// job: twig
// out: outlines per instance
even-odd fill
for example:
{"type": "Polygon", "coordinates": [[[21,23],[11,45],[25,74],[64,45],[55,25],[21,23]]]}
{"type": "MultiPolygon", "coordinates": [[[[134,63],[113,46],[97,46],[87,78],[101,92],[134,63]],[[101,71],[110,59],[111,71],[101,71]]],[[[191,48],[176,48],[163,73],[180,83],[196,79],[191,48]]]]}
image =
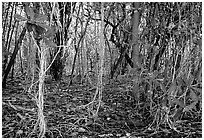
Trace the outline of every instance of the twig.
{"type": "Polygon", "coordinates": [[[3,105],[7,105],[11,107],[15,110],[24,110],[25,111],[34,112],[35,111],[34,107],[33,109],[27,109],[20,106],[15,106],[10,103],[10,102],[9,100],[8,104],[7,104],[3,102],[3,105]]]}

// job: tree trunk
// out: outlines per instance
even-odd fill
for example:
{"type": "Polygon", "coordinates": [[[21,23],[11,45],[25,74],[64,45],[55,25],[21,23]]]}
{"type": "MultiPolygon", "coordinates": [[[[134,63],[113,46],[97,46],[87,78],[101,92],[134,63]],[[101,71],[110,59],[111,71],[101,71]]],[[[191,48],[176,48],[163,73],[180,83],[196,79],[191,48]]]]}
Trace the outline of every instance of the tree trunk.
{"type": "MultiPolygon", "coordinates": [[[[3,26],[2,24],[3,28],[3,32],[2,34],[3,36],[1,37],[5,39],[5,36],[4,36],[6,32],[6,28],[8,25],[7,21],[8,22],[7,18],[8,20],[8,15],[10,10],[9,10],[12,3],[10,1],[8,4],[8,8],[7,9],[3,8],[1,8],[6,10],[4,12],[2,9],[2,22],[3,26]],[[6,11],[6,15],[5,13],[6,11]]],[[[5,3],[2,3],[2,5],[5,5],[5,3]]]]}
{"type": "Polygon", "coordinates": [[[45,74],[45,70],[46,54],[47,52],[44,50],[46,49],[45,45],[41,45],[42,49],[42,51],[40,55],[40,65],[39,80],[38,89],[39,87],[38,93],[38,97],[37,95],[38,99],[37,97],[36,103],[38,107],[38,121],[37,121],[39,126],[39,130],[40,130],[38,137],[43,138],[46,130],[46,126],[45,117],[43,113],[44,109],[44,86],[45,74]]]}
{"type": "MultiPolygon", "coordinates": [[[[5,46],[7,51],[9,52],[10,44],[9,45],[9,40],[10,40],[12,36],[12,34],[10,38],[10,34],[12,22],[12,19],[14,11],[15,8],[14,3],[11,3],[14,5],[10,5],[12,6],[11,14],[10,15],[7,19],[7,20],[10,19],[9,24],[8,22],[8,27],[6,27],[7,33],[5,33],[6,39],[4,36],[5,40],[5,46]]],[[[7,63],[8,59],[8,55],[6,55],[4,56],[3,67],[3,71],[4,73],[7,63]]],[[[13,28],[14,30],[14,25],[13,28]]],[[[15,26],[15,23],[14,24],[15,26]]]]}
{"type": "Polygon", "coordinates": [[[6,69],[3,77],[2,86],[4,88],[6,88],[6,80],[8,75],[10,71],[12,66],[13,66],[16,56],[20,47],[20,43],[21,44],[26,32],[26,28],[24,27],[16,44],[15,43],[15,47],[13,53],[6,69]]]}
{"type": "Polygon", "coordinates": [[[138,91],[139,89],[139,61],[138,63],[139,57],[139,44],[138,42],[139,38],[138,34],[139,30],[138,32],[139,20],[139,14],[138,9],[140,4],[139,2],[135,2],[133,5],[134,9],[134,11],[132,19],[132,48],[133,46],[132,51],[132,56],[134,72],[134,76],[133,91],[133,95],[136,101],[139,102],[139,96],[140,96],[138,91]]]}
{"type": "MultiPolygon", "coordinates": [[[[80,43],[81,43],[85,35],[88,25],[90,18],[88,18],[85,24],[85,27],[83,32],[81,32],[81,35],[78,42],[77,41],[77,45],[76,42],[74,43],[75,47],[75,52],[76,50],[73,63],[71,75],[71,79],[69,85],[73,84],[72,83],[74,70],[75,68],[76,58],[79,52],[80,43]]],[[[77,17],[75,32],[75,37],[76,35],[77,29],[77,25],[78,19],[77,17]]],[[[78,59],[80,59],[79,56],[78,59]]]]}
{"type": "Polygon", "coordinates": [[[96,91],[93,102],[95,100],[97,95],[98,95],[98,103],[99,101],[97,108],[97,109],[93,116],[95,118],[97,118],[99,109],[101,104],[102,99],[103,83],[102,78],[103,80],[104,68],[104,60],[105,50],[104,35],[104,4],[102,1],[101,6],[101,23],[100,28],[101,26],[100,31],[100,46],[98,46],[100,58],[99,59],[99,63],[98,78],[97,86],[96,91]]]}

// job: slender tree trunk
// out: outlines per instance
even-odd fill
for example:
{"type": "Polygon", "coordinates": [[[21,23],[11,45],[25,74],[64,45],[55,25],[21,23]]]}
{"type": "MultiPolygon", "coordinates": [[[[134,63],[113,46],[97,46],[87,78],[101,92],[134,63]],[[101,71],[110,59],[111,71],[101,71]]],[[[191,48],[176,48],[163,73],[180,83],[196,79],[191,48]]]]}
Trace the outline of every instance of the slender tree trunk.
{"type": "MultiPolygon", "coordinates": [[[[75,66],[76,60],[77,55],[78,55],[80,43],[81,43],[85,35],[88,25],[90,18],[88,18],[85,24],[85,27],[83,32],[82,32],[78,42],[77,41],[77,45],[75,41],[75,44],[73,44],[77,46],[75,46],[75,50],[76,52],[75,53],[73,65],[72,67],[71,78],[69,85],[73,84],[72,83],[72,80],[75,66]]],[[[77,25],[76,23],[76,27],[77,29],[77,25]]],[[[75,34],[76,36],[76,33],[75,34]]]]}
{"type": "MultiPolygon", "coordinates": [[[[10,6],[13,6],[12,9],[9,19],[10,19],[9,22],[8,27],[6,27],[7,29],[6,37],[5,40],[6,38],[5,46],[8,53],[9,51],[10,46],[9,41],[11,37],[12,36],[9,36],[11,31],[12,19],[15,7],[13,2],[13,5],[10,6]]],[[[5,55],[4,58],[3,66],[3,70],[4,72],[7,64],[8,59],[8,55],[5,55]]]]}
{"type": "Polygon", "coordinates": [[[15,61],[12,67],[11,78],[12,82],[13,81],[14,75],[14,73],[15,61]]]}
{"type": "Polygon", "coordinates": [[[98,78],[97,87],[94,99],[94,101],[96,97],[98,94],[98,103],[99,101],[98,106],[96,112],[94,115],[94,119],[95,118],[98,116],[98,112],[100,107],[102,98],[103,84],[102,77],[103,79],[104,69],[104,58],[105,50],[104,35],[104,4],[102,1],[101,6],[101,23],[100,28],[101,26],[100,31],[100,44],[99,48],[98,48],[100,52],[99,52],[100,54],[99,63],[98,78]]]}
{"type": "Polygon", "coordinates": [[[43,112],[44,108],[44,86],[45,72],[45,68],[46,56],[45,45],[46,44],[42,45],[42,50],[43,50],[40,56],[41,57],[40,60],[40,66],[39,79],[39,83],[38,87],[39,87],[38,95],[38,99],[37,103],[38,107],[38,119],[40,132],[38,137],[42,138],[42,136],[43,138],[46,130],[46,125],[43,112]]]}
{"type": "Polygon", "coordinates": [[[19,54],[20,65],[21,71],[22,76],[24,72],[23,67],[23,63],[21,50],[20,49],[19,54]]]}
{"type": "MultiPolygon", "coordinates": [[[[72,65],[71,76],[69,84],[70,86],[72,83],[73,77],[75,66],[76,61],[78,52],[78,47],[76,41],[77,29],[78,21],[78,17],[76,20],[75,28],[75,32],[74,35],[75,33],[74,42],[75,53],[73,63],[72,65]]],[[[77,13],[77,18],[79,15],[80,9],[80,5],[77,13]]]]}
{"type": "Polygon", "coordinates": [[[86,39],[87,41],[86,37],[86,35],[83,42],[83,49],[82,47],[83,56],[83,60],[84,74],[88,73],[87,72],[87,53],[86,55],[87,50],[86,39]]]}
{"type": "MultiPolygon", "coordinates": [[[[2,11],[2,14],[4,14],[5,11],[6,11],[6,13],[4,18],[4,22],[3,23],[5,23],[3,24],[3,32],[2,35],[5,35],[6,32],[7,22],[8,20],[7,19],[8,19],[8,14],[10,10],[9,9],[10,9],[11,2],[8,3],[8,8],[7,9],[5,9],[5,11],[2,11]]],[[[4,38],[5,39],[5,36],[2,36],[2,38],[4,38]]],[[[2,3],[3,5],[7,3],[2,3]]],[[[4,7],[3,10],[4,10],[4,7]]],[[[3,18],[3,17],[2,17],[3,18]]],[[[3,19],[2,19],[3,20],[3,19]]]]}
{"type": "MultiPolygon", "coordinates": [[[[35,44],[39,46],[37,47],[41,47],[41,51],[39,55],[40,61],[39,79],[38,90],[38,95],[36,95],[37,99],[36,102],[38,109],[38,119],[36,124],[40,125],[39,126],[39,132],[38,136],[39,138],[43,138],[46,130],[46,126],[45,117],[43,113],[44,109],[44,88],[45,72],[46,66],[45,68],[46,58],[46,53],[47,53],[46,49],[46,45],[43,43],[38,42],[33,38],[30,45],[29,52],[32,50],[32,44],[37,43],[35,44]]],[[[34,12],[38,14],[40,13],[40,8],[41,6],[39,2],[35,2],[34,5],[34,12]]],[[[32,67],[32,63],[28,65],[30,66],[28,67],[32,67]]],[[[32,61],[34,60],[29,60],[32,61]]],[[[31,71],[30,72],[31,74],[31,71]]]]}
{"type": "Polygon", "coordinates": [[[133,5],[134,7],[134,11],[132,19],[132,48],[133,46],[132,51],[132,56],[134,72],[134,80],[133,91],[133,95],[136,101],[138,102],[139,100],[139,96],[140,96],[138,91],[139,87],[139,44],[138,42],[139,38],[138,34],[139,30],[138,32],[139,20],[139,14],[138,9],[140,4],[139,2],[135,2],[133,5]]]}
{"type": "Polygon", "coordinates": [[[16,22],[16,20],[14,23],[12,27],[12,18],[14,13],[14,9],[16,14],[15,6],[16,7],[13,3],[13,5],[12,12],[10,16],[10,20],[8,30],[7,36],[6,47],[7,47],[9,52],[10,47],[10,43],[15,26],[16,22]],[[13,27],[12,29],[10,28],[13,27]],[[10,34],[11,31],[11,36],[10,34]]]}
{"type": "Polygon", "coordinates": [[[11,68],[13,65],[17,54],[23,39],[26,33],[26,28],[24,27],[16,44],[15,43],[15,47],[12,55],[7,67],[3,76],[2,87],[5,88],[6,88],[6,80],[9,73],[11,69],[11,68]]]}

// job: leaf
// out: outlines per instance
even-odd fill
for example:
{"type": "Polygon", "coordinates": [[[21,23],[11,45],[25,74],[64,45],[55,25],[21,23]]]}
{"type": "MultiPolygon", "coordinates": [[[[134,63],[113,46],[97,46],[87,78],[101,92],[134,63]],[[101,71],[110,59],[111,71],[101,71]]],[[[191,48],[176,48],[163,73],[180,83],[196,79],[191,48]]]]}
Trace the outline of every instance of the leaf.
{"type": "MultiPolygon", "coordinates": [[[[6,49],[3,49],[2,52],[2,56],[8,56],[13,54],[6,49]]],[[[4,46],[3,48],[5,48],[4,46]]]]}
{"type": "Polygon", "coordinates": [[[202,45],[202,39],[201,38],[199,39],[193,40],[193,44],[194,42],[197,46],[198,44],[200,48],[202,45]]]}
{"type": "Polygon", "coordinates": [[[199,93],[202,94],[202,88],[198,88],[193,86],[190,87],[195,90],[199,93]]]}
{"type": "Polygon", "coordinates": [[[62,25],[60,21],[58,19],[57,21],[57,25],[61,28],[62,28],[62,25]]]}
{"type": "Polygon", "coordinates": [[[168,28],[171,29],[175,27],[175,24],[172,22],[170,23],[168,28]]]}
{"type": "Polygon", "coordinates": [[[173,101],[173,102],[183,108],[184,108],[184,103],[178,99],[174,98],[173,101]]]}
{"type": "Polygon", "coordinates": [[[198,97],[194,91],[190,88],[190,92],[191,90],[190,95],[191,99],[196,102],[198,101],[198,97]]]}
{"type": "Polygon", "coordinates": [[[144,46],[144,48],[148,50],[151,46],[149,43],[146,43],[144,46]]]}
{"type": "Polygon", "coordinates": [[[130,73],[129,71],[130,75],[135,75],[137,73],[137,69],[135,68],[130,68],[130,73]]]}
{"type": "Polygon", "coordinates": [[[186,82],[188,87],[190,87],[194,79],[193,75],[191,73],[189,77],[187,80],[187,82],[186,82]]]}
{"type": "Polygon", "coordinates": [[[94,123],[93,120],[94,119],[89,119],[86,123],[86,124],[84,125],[89,126],[94,123]]]}
{"type": "Polygon", "coordinates": [[[26,21],[27,19],[27,18],[22,16],[18,14],[15,14],[14,17],[15,20],[20,21],[26,21]]]}
{"type": "Polygon", "coordinates": [[[45,37],[49,38],[50,37],[54,35],[55,33],[54,29],[52,28],[50,29],[49,29],[45,35],[45,37]]]}
{"type": "Polygon", "coordinates": [[[35,14],[33,10],[33,8],[32,10],[29,6],[28,8],[28,5],[25,6],[25,11],[30,18],[30,20],[34,20],[34,16],[35,14]]]}
{"type": "Polygon", "coordinates": [[[42,27],[38,25],[36,27],[36,31],[38,35],[41,35],[47,31],[42,27]]]}
{"type": "Polygon", "coordinates": [[[169,89],[168,90],[168,95],[173,95],[173,94],[176,89],[176,82],[174,81],[171,85],[169,89]]]}
{"type": "Polygon", "coordinates": [[[73,137],[76,137],[78,134],[78,132],[75,132],[71,133],[72,138],[73,137]]]}
{"type": "Polygon", "coordinates": [[[184,106],[183,112],[189,112],[193,110],[194,109],[196,109],[196,106],[197,102],[194,102],[189,105],[185,107],[184,106]]]}
{"type": "Polygon", "coordinates": [[[19,130],[15,133],[19,135],[23,134],[23,130],[19,130]]]}
{"type": "Polygon", "coordinates": [[[130,133],[126,133],[126,136],[129,137],[132,135],[130,133]]]}
{"type": "Polygon", "coordinates": [[[57,47],[56,43],[53,42],[53,41],[46,39],[44,39],[45,43],[48,47],[57,47]]]}
{"type": "Polygon", "coordinates": [[[51,28],[51,27],[43,23],[42,24],[40,23],[36,24],[43,28],[47,30],[50,30],[51,28]]]}
{"type": "Polygon", "coordinates": [[[178,121],[182,114],[183,109],[181,108],[179,108],[174,115],[173,118],[174,121],[178,121]]]}
{"type": "Polygon", "coordinates": [[[28,32],[32,32],[33,31],[33,27],[34,25],[28,22],[26,22],[25,26],[28,32]]]}
{"type": "Polygon", "coordinates": [[[55,43],[51,41],[49,43],[51,48],[52,47],[57,47],[56,43],[55,43]]]}
{"type": "Polygon", "coordinates": [[[166,88],[163,83],[160,82],[160,86],[162,90],[166,95],[167,93],[166,88]]]}
{"type": "Polygon", "coordinates": [[[78,132],[85,132],[86,130],[84,128],[80,127],[79,129],[78,127],[78,132]]]}
{"type": "Polygon", "coordinates": [[[184,80],[180,77],[178,77],[177,80],[178,85],[183,86],[187,85],[186,84],[184,80]]]}
{"type": "Polygon", "coordinates": [[[46,21],[48,17],[45,15],[40,14],[36,14],[35,17],[35,21],[38,22],[45,22],[46,21]]]}
{"type": "Polygon", "coordinates": [[[202,23],[202,16],[198,16],[196,22],[198,23],[202,23]]]}

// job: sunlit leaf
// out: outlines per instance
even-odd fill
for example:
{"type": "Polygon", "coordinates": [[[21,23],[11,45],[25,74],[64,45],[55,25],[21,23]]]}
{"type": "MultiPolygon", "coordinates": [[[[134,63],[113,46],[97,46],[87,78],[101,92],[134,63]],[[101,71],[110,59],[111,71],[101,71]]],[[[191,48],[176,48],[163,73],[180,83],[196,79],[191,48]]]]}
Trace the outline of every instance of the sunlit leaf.
{"type": "Polygon", "coordinates": [[[15,20],[20,21],[26,21],[27,19],[27,18],[22,16],[18,14],[15,14],[14,16],[15,20]]]}

